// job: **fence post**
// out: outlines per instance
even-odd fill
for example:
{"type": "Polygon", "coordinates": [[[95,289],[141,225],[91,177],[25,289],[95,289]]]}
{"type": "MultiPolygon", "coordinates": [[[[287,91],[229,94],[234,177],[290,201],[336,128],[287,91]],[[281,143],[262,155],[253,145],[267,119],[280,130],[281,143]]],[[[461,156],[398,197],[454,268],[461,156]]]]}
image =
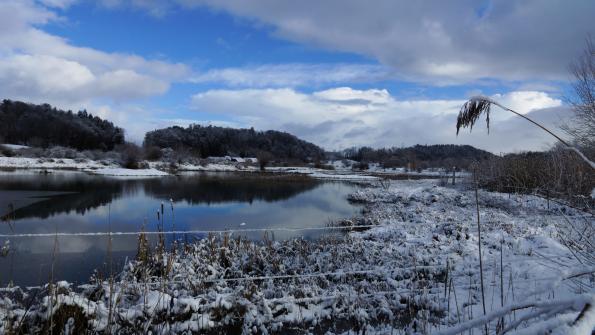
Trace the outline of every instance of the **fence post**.
{"type": "Polygon", "coordinates": [[[453,166],[453,170],[452,181],[452,185],[455,185],[455,180],[456,166],[453,166]]]}

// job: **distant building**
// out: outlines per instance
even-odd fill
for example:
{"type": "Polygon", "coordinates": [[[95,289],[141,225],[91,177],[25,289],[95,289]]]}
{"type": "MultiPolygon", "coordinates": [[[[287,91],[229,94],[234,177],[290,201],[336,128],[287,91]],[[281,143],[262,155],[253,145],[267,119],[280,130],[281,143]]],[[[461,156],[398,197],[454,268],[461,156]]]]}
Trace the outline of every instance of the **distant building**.
{"type": "Polygon", "coordinates": [[[221,162],[227,162],[246,163],[256,163],[258,162],[257,158],[251,157],[244,158],[235,156],[224,156],[222,157],[208,157],[209,161],[218,163],[221,162]]]}

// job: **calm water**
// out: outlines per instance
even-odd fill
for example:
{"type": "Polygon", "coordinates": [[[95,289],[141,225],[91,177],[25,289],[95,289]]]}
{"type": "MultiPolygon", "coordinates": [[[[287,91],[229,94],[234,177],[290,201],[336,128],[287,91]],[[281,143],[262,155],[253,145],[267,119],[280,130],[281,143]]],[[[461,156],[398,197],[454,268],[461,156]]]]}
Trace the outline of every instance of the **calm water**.
{"type": "MultiPolygon", "coordinates": [[[[108,232],[139,231],[146,221],[146,230],[157,231],[157,212],[161,203],[165,203],[164,230],[217,230],[285,227],[321,227],[331,220],[355,215],[360,208],[348,203],[345,196],[357,187],[353,184],[267,176],[228,174],[191,174],[175,177],[140,179],[124,179],[94,176],[76,172],[58,172],[46,175],[30,171],[0,173],[0,217],[5,218],[0,224],[0,234],[26,233],[83,232],[108,232]],[[173,201],[174,210],[171,214],[170,199],[173,201]]],[[[0,260],[0,283],[3,287],[11,280],[18,285],[37,285],[48,281],[53,251],[58,246],[54,265],[54,279],[75,282],[85,282],[95,269],[104,272],[108,245],[106,236],[63,236],[54,244],[54,237],[10,237],[11,253],[0,260]]],[[[136,255],[137,237],[133,236],[112,236],[113,261],[119,266],[136,255]]],[[[307,239],[316,238],[322,231],[308,231],[293,233],[277,231],[273,238],[280,239],[302,236],[307,239]]],[[[262,238],[262,233],[242,233],[253,240],[262,238]]],[[[187,235],[188,240],[205,236],[187,235]]],[[[5,238],[0,238],[0,243],[4,243],[5,238]]]]}

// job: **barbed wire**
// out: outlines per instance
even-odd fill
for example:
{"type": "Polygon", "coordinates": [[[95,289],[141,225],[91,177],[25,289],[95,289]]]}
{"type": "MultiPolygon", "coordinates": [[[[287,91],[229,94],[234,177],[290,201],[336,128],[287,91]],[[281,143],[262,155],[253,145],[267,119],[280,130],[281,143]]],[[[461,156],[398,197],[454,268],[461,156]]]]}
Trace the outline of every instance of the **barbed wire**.
{"type": "MultiPolygon", "coordinates": [[[[393,276],[404,271],[444,268],[444,265],[416,265],[414,266],[389,268],[381,269],[372,269],[345,271],[341,270],[337,271],[301,274],[274,275],[262,276],[230,277],[232,278],[202,278],[195,281],[189,280],[169,279],[161,281],[158,277],[156,281],[132,282],[125,282],[126,284],[133,285],[161,286],[164,284],[213,284],[223,282],[232,282],[249,281],[270,280],[301,279],[323,277],[339,277],[375,274],[381,276],[393,276]]],[[[545,281],[561,280],[561,276],[552,276],[548,277],[519,279],[514,279],[514,283],[545,281]]],[[[23,287],[17,286],[9,286],[0,288],[0,292],[9,292],[18,288],[28,290],[41,289],[45,288],[48,284],[41,286],[27,286],[23,287]]],[[[460,278],[469,277],[468,273],[462,271],[449,274],[450,278],[460,278]]],[[[76,286],[78,288],[84,288],[95,285],[86,283],[76,286]]],[[[109,285],[104,280],[101,285],[109,285]]],[[[505,262],[506,265],[515,261],[505,262]]],[[[541,259],[534,259],[533,261],[541,261],[541,259]]]]}
{"type": "Polygon", "coordinates": [[[299,228],[283,227],[259,228],[237,229],[215,230],[181,230],[159,231],[141,231],[119,232],[88,232],[70,233],[66,232],[44,233],[26,233],[4,234],[0,234],[0,238],[27,237],[53,237],[86,236],[116,236],[137,235],[141,234],[150,235],[169,235],[200,234],[219,234],[232,233],[265,232],[278,231],[295,232],[315,230],[350,230],[367,229],[379,227],[385,227],[388,225],[355,225],[353,226],[339,226],[317,227],[303,227],[299,228]]]}
{"type": "MultiPolygon", "coordinates": [[[[165,280],[162,282],[158,281],[140,282],[129,282],[126,284],[143,285],[163,285],[164,283],[171,284],[186,284],[190,283],[195,284],[208,283],[231,282],[248,281],[267,280],[298,279],[333,276],[337,277],[367,274],[374,274],[385,275],[397,273],[399,271],[428,269],[441,267],[441,265],[420,265],[415,266],[387,269],[372,269],[348,271],[337,271],[302,274],[280,275],[258,276],[235,277],[227,278],[214,278],[198,279],[196,283],[189,280],[165,280]]],[[[41,289],[48,285],[47,284],[42,286],[25,286],[24,288],[29,290],[36,289],[41,289]]],[[[21,287],[17,286],[12,287],[6,287],[0,288],[0,291],[8,291],[21,287]]],[[[84,288],[93,284],[83,284],[76,287],[78,288],[84,288]]],[[[103,282],[100,284],[107,284],[107,282],[103,282]]]]}

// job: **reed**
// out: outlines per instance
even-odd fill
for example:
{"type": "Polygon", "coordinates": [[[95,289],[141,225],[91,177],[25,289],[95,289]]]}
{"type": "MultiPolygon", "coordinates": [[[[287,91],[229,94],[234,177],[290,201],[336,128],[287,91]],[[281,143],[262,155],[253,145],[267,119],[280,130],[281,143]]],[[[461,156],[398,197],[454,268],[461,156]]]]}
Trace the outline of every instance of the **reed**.
{"type": "Polygon", "coordinates": [[[595,163],[590,160],[577,148],[571,145],[560,137],[544,126],[528,117],[500,104],[497,102],[485,96],[474,96],[464,103],[458,115],[456,124],[457,136],[459,133],[460,129],[468,127],[471,129],[475,124],[482,114],[486,114],[486,124],[489,133],[491,107],[494,105],[504,110],[512,113],[528,121],[546,132],[555,138],[568,149],[573,151],[579,155],[581,159],[593,169],[595,169],[595,163]]]}

